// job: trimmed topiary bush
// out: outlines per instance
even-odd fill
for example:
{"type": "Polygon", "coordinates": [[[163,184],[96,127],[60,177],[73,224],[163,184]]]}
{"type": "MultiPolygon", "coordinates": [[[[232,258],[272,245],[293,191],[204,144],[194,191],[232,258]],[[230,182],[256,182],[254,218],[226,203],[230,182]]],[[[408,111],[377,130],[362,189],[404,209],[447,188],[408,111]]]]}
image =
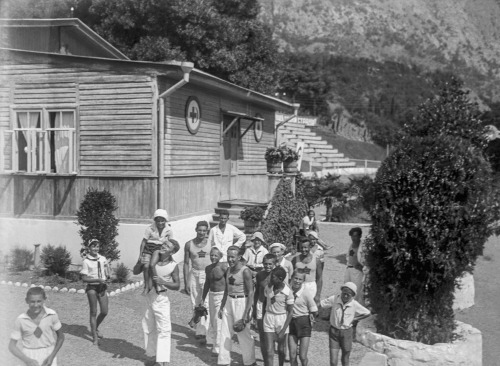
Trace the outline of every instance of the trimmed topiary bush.
{"type": "Polygon", "coordinates": [[[290,178],[282,178],[275,191],[269,207],[267,215],[263,222],[261,231],[269,244],[277,242],[284,244],[290,252],[295,244],[295,234],[303,217],[307,214],[308,206],[303,193],[303,183],[299,175],[296,179],[296,190],[293,194],[290,178]]]}
{"type": "Polygon", "coordinates": [[[128,279],[130,274],[130,270],[124,263],[120,263],[116,268],[115,272],[116,282],[120,283],[124,283],[127,282],[128,279]]]}
{"type": "Polygon", "coordinates": [[[83,241],[82,245],[85,249],[91,239],[97,239],[100,243],[100,248],[99,253],[104,256],[110,261],[118,260],[120,256],[117,243],[115,239],[118,234],[117,228],[119,221],[113,214],[118,208],[115,197],[110,192],[106,190],[101,191],[94,188],[89,188],[83,199],[77,212],[77,222],[81,227],[79,233],[83,241]]]}
{"type": "Polygon", "coordinates": [[[367,288],[371,305],[378,316],[377,328],[380,333],[396,338],[422,342],[428,344],[452,341],[455,326],[452,306],[456,281],[467,270],[471,271],[486,241],[493,231],[493,224],[499,217],[498,202],[491,190],[491,169],[481,151],[470,142],[456,137],[442,135],[434,137],[409,138],[385,160],[377,174],[374,185],[375,206],[372,212],[372,222],[371,237],[366,240],[367,260],[370,270],[367,288]]]}
{"type": "Polygon", "coordinates": [[[44,266],[49,272],[51,274],[56,274],[61,276],[65,275],[68,269],[71,264],[71,256],[69,252],[65,247],[61,246],[56,247],[49,244],[47,246],[43,247],[40,256],[40,258],[44,266]]]}

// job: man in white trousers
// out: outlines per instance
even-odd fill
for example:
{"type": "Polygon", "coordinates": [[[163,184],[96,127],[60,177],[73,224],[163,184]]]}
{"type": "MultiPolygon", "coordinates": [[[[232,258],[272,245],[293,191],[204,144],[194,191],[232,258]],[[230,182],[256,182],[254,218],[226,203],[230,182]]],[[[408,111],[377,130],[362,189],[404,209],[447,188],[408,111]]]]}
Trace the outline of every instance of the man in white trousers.
{"type": "Polygon", "coordinates": [[[251,311],[254,294],[254,290],[251,270],[244,266],[241,262],[240,248],[236,246],[230,246],[227,251],[227,261],[229,268],[226,273],[226,285],[219,315],[222,319],[220,352],[218,358],[218,365],[231,365],[230,353],[232,348],[232,338],[234,332],[233,326],[238,322],[243,322],[244,326],[241,331],[237,332],[238,341],[240,345],[244,366],[252,366],[256,365],[255,349],[255,342],[251,335],[250,330],[251,311]]]}
{"type": "MultiPolygon", "coordinates": [[[[186,293],[190,295],[193,309],[199,304],[202,297],[203,288],[206,280],[205,272],[205,268],[211,264],[210,255],[210,246],[208,245],[207,236],[209,225],[206,221],[201,221],[196,224],[195,229],[197,236],[185,244],[184,251],[184,263],[183,267],[184,283],[186,293]]],[[[206,338],[209,322],[209,318],[201,317],[200,321],[196,326],[196,337],[202,345],[206,344],[206,338]]],[[[201,304],[208,308],[208,303],[201,304]]]]}
{"type": "Polygon", "coordinates": [[[220,343],[222,320],[218,315],[221,305],[226,285],[226,273],[228,266],[227,262],[219,262],[223,255],[217,247],[212,247],[210,253],[210,257],[212,264],[205,268],[206,278],[201,301],[199,305],[205,304],[207,295],[208,294],[209,315],[210,323],[208,331],[208,341],[213,344],[212,351],[213,355],[218,355],[220,351],[220,343]]]}
{"type": "Polygon", "coordinates": [[[153,254],[153,258],[157,263],[155,267],[157,273],[153,278],[156,285],[156,290],[151,291],[146,295],[147,307],[145,314],[142,320],[146,352],[147,356],[156,358],[146,365],[153,365],[166,366],[170,363],[171,349],[171,330],[170,301],[167,295],[167,291],[177,290],[180,288],[179,271],[176,260],[175,262],[171,256],[179,250],[179,244],[171,238],[170,241],[173,245],[167,247],[161,251],[157,251],[153,254]]]}

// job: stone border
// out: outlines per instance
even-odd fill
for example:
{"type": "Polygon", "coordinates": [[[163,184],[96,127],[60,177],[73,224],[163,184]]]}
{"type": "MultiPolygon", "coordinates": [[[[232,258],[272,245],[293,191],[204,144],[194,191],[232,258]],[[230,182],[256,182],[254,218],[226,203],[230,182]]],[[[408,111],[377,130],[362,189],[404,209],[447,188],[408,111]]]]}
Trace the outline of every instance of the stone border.
{"type": "MultiPolygon", "coordinates": [[[[69,289],[65,287],[60,289],[58,286],[53,287],[33,284],[29,285],[26,283],[7,281],[3,280],[0,281],[0,285],[4,285],[27,288],[32,287],[40,287],[47,291],[75,294],[85,294],[85,290],[83,289],[76,290],[74,287],[69,289]]],[[[138,281],[127,285],[123,287],[110,292],[108,292],[108,296],[115,296],[126,291],[141,287],[145,281],[138,281]]]]}
{"type": "Polygon", "coordinates": [[[357,340],[362,344],[379,354],[387,356],[387,365],[424,366],[482,366],[482,335],[480,331],[468,324],[456,321],[457,327],[455,332],[458,336],[456,340],[450,343],[437,343],[433,345],[427,345],[422,343],[403,340],[397,340],[380,334],[375,332],[374,317],[371,317],[359,322],[357,329],[356,336],[357,340]]]}

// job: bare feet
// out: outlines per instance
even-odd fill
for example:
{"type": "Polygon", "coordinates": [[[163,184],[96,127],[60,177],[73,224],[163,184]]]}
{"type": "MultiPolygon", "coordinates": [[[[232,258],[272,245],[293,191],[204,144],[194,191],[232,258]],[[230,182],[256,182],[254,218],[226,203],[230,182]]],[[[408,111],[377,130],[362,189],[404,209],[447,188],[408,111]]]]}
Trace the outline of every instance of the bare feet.
{"type": "Polygon", "coordinates": [[[96,331],[97,337],[97,338],[102,339],[103,337],[102,332],[101,334],[98,330],[96,331]]]}

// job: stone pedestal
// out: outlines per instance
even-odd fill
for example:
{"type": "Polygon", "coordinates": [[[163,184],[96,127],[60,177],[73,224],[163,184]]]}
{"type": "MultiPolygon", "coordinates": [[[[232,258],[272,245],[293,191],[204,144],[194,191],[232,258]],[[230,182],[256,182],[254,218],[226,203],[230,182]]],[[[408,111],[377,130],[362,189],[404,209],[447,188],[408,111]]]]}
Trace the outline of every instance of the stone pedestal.
{"type": "Polygon", "coordinates": [[[269,202],[271,201],[274,194],[275,190],[283,176],[282,174],[267,174],[268,178],[267,200],[269,202]]]}
{"type": "Polygon", "coordinates": [[[34,244],[35,249],[34,250],[34,268],[39,268],[40,266],[40,244],[34,244]]]}

